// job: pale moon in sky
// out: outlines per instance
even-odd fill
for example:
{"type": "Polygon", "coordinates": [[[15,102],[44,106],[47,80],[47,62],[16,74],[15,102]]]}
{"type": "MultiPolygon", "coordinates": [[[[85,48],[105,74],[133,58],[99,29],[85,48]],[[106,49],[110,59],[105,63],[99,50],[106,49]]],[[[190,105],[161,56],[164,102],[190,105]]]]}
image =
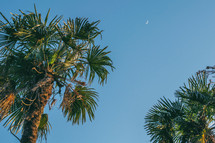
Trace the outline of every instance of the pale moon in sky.
{"type": "Polygon", "coordinates": [[[148,19],[145,24],[149,24],[149,23],[148,19]]]}

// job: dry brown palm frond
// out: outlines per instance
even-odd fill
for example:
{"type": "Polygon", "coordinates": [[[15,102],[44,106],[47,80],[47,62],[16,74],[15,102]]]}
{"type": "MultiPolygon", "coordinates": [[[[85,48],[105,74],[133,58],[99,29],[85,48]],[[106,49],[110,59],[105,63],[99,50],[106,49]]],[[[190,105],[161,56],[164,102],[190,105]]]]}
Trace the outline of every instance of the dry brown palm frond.
{"type": "Polygon", "coordinates": [[[79,81],[77,80],[73,80],[80,85],[85,86],[86,86],[86,82],[79,81]]]}
{"type": "Polygon", "coordinates": [[[14,93],[10,93],[10,94],[5,95],[5,97],[1,99],[0,100],[0,120],[2,120],[7,114],[11,109],[11,107],[14,103],[15,99],[15,97],[14,93]]]}
{"type": "Polygon", "coordinates": [[[58,99],[52,99],[50,103],[49,104],[49,110],[51,110],[51,109],[55,104],[57,100],[58,99]]]}
{"type": "Polygon", "coordinates": [[[79,124],[80,120],[83,124],[86,120],[87,114],[90,120],[94,119],[94,110],[96,109],[97,103],[96,104],[97,97],[97,93],[91,88],[84,87],[79,85],[73,88],[67,88],[62,102],[60,106],[63,112],[65,117],[67,117],[67,120],[73,122],[73,124],[79,124]]]}
{"type": "Polygon", "coordinates": [[[72,106],[70,105],[75,102],[77,100],[83,100],[82,98],[83,96],[79,94],[79,91],[75,89],[71,89],[71,84],[68,84],[68,85],[65,90],[63,100],[60,106],[64,109],[66,107],[72,106]]]}
{"type": "Polygon", "coordinates": [[[60,106],[64,109],[65,108],[71,105],[75,100],[75,96],[73,96],[73,93],[71,91],[71,86],[73,85],[69,84],[66,86],[66,88],[64,94],[63,100],[60,106]]]}

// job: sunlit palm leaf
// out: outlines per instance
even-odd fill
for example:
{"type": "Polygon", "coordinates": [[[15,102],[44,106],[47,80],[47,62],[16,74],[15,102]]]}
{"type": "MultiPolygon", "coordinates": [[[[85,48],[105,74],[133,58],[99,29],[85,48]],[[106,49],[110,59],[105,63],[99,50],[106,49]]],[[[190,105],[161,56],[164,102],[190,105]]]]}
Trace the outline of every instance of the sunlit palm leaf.
{"type": "Polygon", "coordinates": [[[52,129],[51,125],[48,120],[48,114],[42,114],[42,115],[39,127],[38,128],[38,138],[40,139],[41,143],[43,139],[47,140],[47,136],[49,132],[50,134],[51,127],[52,129]]]}

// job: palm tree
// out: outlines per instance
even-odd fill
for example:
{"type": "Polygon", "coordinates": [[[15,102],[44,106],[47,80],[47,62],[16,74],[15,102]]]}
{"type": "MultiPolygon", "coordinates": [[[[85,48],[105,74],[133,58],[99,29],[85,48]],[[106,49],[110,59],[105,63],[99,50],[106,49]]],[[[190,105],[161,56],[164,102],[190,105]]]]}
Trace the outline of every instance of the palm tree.
{"type": "Polygon", "coordinates": [[[101,35],[102,31],[97,27],[100,21],[90,22],[85,18],[69,19],[61,25],[62,17],[55,16],[52,20],[48,20],[50,9],[43,20],[40,13],[38,13],[35,6],[35,12],[30,12],[26,13],[20,10],[21,14],[12,14],[11,22],[0,12],[5,22],[0,21],[0,71],[0,121],[5,120],[4,126],[8,126],[14,136],[22,129],[22,136],[20,140],[21,143],[36,143],[37,137],[45,138],[51,127],[48,121],[48,114],[44,113],[44,109],[48,103],[50,110],[59,98],[57,96],[63,97],[59,104],[65,117],[74,124],[84,123],[88,118],[91,122],[94,118],[94,112],[97,106],[97,101],[98,95],[96,91],[88,86],[96,77],[101,85],[107,82],[108,68],[114,69],[112,62],[108,55],[110,52],[106,52],[107,47],[103,48],[95,45],[95,38],[101,35]]]}
{"type": "Polygon", "coordinates": [[[158,104],[157,104],[151,108],[146,116],[146,123],[145,127],[153,142],[166,143],[174,142],[185,143],[196,142],[200,141],[203,143],[215,143],[214,134],[215,125],[213,124],[215,120],[214,113],[215,115],[215,100],[214,96],[215,94],[215,90],[214,86],[210,81],[208,84],[208,76],[204,72],[198,74],[194,77],[188,79],[188,86],[185,85],[176,91],[176,97],[179,99],[173,102],[165,98],[160,100],[158,104]]]}
{"type": "Polygon", "coordinates": [[[208,79],[208,73],[207,75],[204,71],[200,73],[197,73],[195,77],[194,76],[188,79],[188,86],[185,85],[179,89],[176,93],[176,97],[177,97],[184,103],[187,108],[186,115],[186,122],[181,122],[180,130],[183,131],[183,138],[187,138],[194,139],[194,138],[199,139],[203,142],[210,142],[215,143],[214,134],[215,125],[213,124],[215,120],[214,113],[215,115],[215,91],[214,84],[210,81],[208,79]]]}

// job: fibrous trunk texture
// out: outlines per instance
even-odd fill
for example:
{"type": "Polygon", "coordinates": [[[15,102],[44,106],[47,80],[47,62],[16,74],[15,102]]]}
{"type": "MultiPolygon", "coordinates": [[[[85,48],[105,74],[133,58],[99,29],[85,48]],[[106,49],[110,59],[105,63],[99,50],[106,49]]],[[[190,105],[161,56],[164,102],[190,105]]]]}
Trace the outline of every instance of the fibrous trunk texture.
{"type": "Polygon", "coordinates": [[[215,143],[215,140],[214,135],[210,135],[210,139],[212,143],[215,143]]]}
{"type": "Polygon", "coordinates": [[[31,94],[35,94],[35,96],[36,96],[34,101],[29,107],[29,109],[26,117],[24,122],[22,138],[21,139],[21,143],[36,143],[38,130],[38,129],[40,122],[42,113],[43,115],[44,109],[49,99],[52,94],[53,82],[53,80],[49,78],[47,78],[45,84],[41,85],[37,90],[31,94]]]}

